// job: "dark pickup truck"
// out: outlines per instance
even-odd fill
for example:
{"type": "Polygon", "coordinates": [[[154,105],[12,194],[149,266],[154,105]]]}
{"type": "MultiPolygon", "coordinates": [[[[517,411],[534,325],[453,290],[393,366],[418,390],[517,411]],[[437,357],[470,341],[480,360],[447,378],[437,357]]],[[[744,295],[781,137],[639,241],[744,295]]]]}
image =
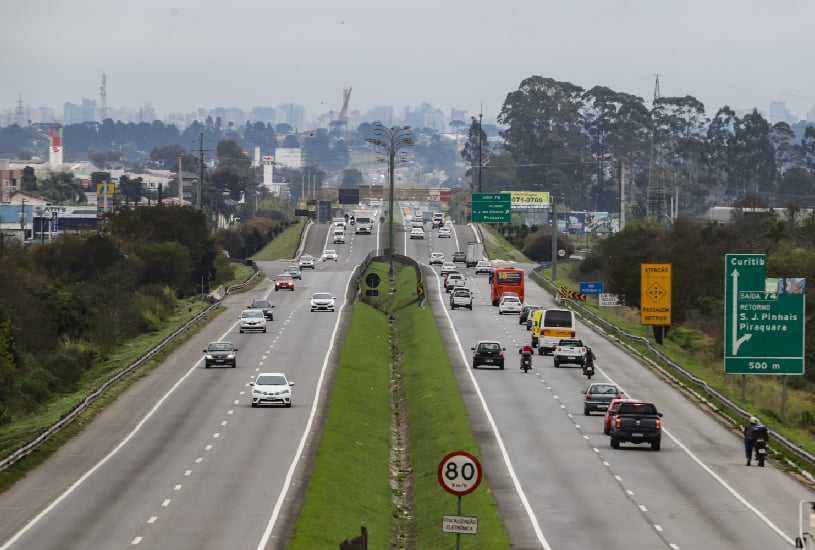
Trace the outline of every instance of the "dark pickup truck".
{"type": "Polygon", "coordinates": [[[612,423],[610,437],[611,448],[618,449],[621,442],[628,442],[637,444],[644,443],[650,443],[652,450],[659,451],[661,443],[661,421],[662,413],[658,412],[655,404],[643,402],[622,403],[612,423]]]}

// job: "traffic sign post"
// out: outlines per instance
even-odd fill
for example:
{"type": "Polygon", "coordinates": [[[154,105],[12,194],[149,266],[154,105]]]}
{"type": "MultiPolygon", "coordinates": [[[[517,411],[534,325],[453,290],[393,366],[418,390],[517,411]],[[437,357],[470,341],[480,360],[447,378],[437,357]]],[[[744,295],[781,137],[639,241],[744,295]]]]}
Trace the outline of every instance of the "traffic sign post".
{"type": "Polygon", "coordinates": [[[437,474],[440,483],[446,492],[458,496],[458,510],[456,516],[443,516],[442,528],[443,532],[456,533],[456,548],[459,548],[461,534],[477,534],[478,518],[473,516],[462,516],[462,508],[461,497],[474,491],[479,485],[483,474],[481,465],[477,458],[469,453],[462,451],[456,451],[445,456],[439,464],[437,474]]]}
{"type": "Polygon", "coordinates": [[[472,193],[472,221],[476,223],[509,223],[511,220],[511,193],[472,193]]]}
{"type": "Polygon", "coordinates": [[[725,259],[725,315],[724,372],[728,374],[757,374],[804,375],[805,315],[804,295],[779,293],[777,288],[768,288],[765,279],[766,257],[762,254],[726,254],[725,259]]]}

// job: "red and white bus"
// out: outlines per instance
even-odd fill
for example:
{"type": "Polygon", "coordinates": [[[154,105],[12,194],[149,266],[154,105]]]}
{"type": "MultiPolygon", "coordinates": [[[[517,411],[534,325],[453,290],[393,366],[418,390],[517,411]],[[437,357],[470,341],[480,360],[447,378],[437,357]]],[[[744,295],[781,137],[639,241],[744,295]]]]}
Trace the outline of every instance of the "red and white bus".
{"type": "Polygon", "coordinates": [[[521,269],[510,267],[497,267],[493,269],[492,280],[492,288],[491,297],[493,306],[497,306],[502,293],[507,292],[513,292],[517,294],[521,302],[524,303],[525,272],[521,269]]]}

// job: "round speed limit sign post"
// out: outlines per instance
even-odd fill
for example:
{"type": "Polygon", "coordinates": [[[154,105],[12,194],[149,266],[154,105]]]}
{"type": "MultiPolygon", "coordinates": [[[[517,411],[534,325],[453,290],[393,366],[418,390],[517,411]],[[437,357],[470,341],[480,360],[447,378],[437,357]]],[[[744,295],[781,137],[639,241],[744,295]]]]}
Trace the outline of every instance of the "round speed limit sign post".
{"type": "MultiPolygon", "coordinates": [[[[467,521],[476,520],[476,529],[472,533],[477,533],[477,518],[465,518],[461,517],[462,512],[461,497],[474,491],[480,483],[482,476],[482,466],[476,457],[464,451],[456,451],[445,456],[440,463],[438,469],[438,478],[443,488],[449,493],[457,496],[458,506],[458,516],[454,517],[445,516],[444,520],[467,521]]],[[[461,532],[456,531],[456,550],[459,550],[461,532]]]]}
{"type": "Polygon", "coordinates": [[[440,463],[438,469],[438,478],[443,488],[448,492],[457,496],[462,496],[472,492],[479,486],[482,476],[482,468],[477,458],[467,452],[461,451],[456,451],[445,456],[440,463]]]}

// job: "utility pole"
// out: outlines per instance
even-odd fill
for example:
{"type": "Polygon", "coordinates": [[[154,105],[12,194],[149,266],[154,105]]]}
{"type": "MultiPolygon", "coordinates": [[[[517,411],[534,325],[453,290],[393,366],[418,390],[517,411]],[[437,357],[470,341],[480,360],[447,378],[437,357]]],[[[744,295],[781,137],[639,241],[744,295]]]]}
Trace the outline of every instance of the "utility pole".
{"type": "Polygon", "coordinates": [[[556,206],[555,201],[554,194],[550,193],[551,213],[552,218],[551,223],[551,229],[552,233],[551,246],[552,268],[552,282],[554,283],[557,278],[557,239],[558,235],[557,224],[556,206]]]}
{"type": "Polygon", "coordinates": [[[482,138],[483,137],[482,122],[483,113],[479,113],[479,163],[478,186],[478,190],[480,194],[482,191],[482,180],[483,164],[482,153],[483,149],[482,138]]]}
{"type": "Polygon", "coordinates": [[[201,210],[202,190],[204,173],[203,146],[203,142],[204,134],[202,131],[200,134],[199,149],[199,173],[197,195],[197,209],[201,210]]]}
{"type": "Polygon", "coordinates": [[[183,153],[178,153],[178,204],[180,207],[183,203],[183,182],[182,161],[183,153]]]}

